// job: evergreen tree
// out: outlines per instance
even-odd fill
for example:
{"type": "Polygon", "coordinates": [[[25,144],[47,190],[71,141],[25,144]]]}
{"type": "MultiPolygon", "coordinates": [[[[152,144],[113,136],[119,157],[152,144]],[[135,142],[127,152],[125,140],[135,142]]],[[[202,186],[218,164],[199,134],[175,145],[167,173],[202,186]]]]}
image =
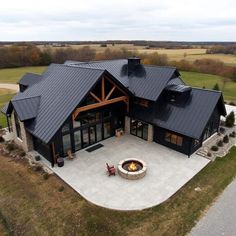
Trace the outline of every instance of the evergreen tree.
{"type": "Polygon", "coordinates": [[[235,122],[235,115],[233,111],[226,117],[225,125],[228,127],[233,127],[235,122]]]}
{"type": "Polygon", "coordinates": [[[213,88],[213,90],[219,91],[220,89],[218,83],[216,83],[213,88]]]}

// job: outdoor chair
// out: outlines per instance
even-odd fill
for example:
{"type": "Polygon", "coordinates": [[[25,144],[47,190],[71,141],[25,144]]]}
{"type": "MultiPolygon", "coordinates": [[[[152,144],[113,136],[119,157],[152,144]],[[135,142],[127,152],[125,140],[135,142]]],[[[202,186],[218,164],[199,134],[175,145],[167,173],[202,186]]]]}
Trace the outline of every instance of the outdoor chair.
{"type": "Polygon", "coordinates": [[[74,154],[70,151],[72,150],[68,150],[67,152],[69,161],[70,160],[73,160],[74,158],[74,154]]]}
{"type": "Polygon", "coordinates": [[[114,175],[115,177],[115,174],[116,170],[114,166],[109,166],[107,162],[106,164],[107,168],[107,173],[108,171],[109,176],[114,175]]]}

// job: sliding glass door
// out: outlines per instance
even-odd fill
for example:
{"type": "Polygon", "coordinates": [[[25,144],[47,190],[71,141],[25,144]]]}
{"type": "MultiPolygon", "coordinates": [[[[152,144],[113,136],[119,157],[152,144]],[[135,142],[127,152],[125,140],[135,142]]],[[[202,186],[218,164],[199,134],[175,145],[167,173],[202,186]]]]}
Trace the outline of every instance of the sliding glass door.
{"type": "Polygon", "coordinates": [[[131,120],[130,129],[130,133],[145,140],[149,139],[148,138],[148,124],[145,123],[138,120],[132,119],[131,120]]]}

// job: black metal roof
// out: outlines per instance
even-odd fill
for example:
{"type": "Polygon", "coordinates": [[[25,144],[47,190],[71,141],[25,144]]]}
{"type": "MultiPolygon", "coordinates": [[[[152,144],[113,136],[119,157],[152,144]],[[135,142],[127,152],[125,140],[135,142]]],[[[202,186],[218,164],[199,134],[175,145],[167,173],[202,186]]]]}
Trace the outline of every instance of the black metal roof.
{"type": "MultiPolygon", "coordinates": [[[[183,81],[179,77],[179,72],[174,68],[168,67],[138,66],[136,71],[129,76],[127,72],[127,60],[109,60],[111,61],[91,62],[87,63],[77,62],[67,62],[67,65],[51,64],[43,74],[37,79],[38,83],[34,85],[27,83],[30,86],[23,92],[19,92],[3,110],[6,113],[13,105],[21,120],[29,120],[24,124],[30,133],[47,143],[51,140],[58,130],[73,111],[98,81],[104,73],[108,74],[111,78],[124,88],[128,90],[137,97],[144,98],[153,101],[159,101],[161,95],[167,86],[174,85],[184,85],[183,81]]],[[[171,130],[196,138],[198,137],[217,103],[222,95],[218,92],[199,89],[192,89],[190,99],[182,106],[177,106],[167,102],[161,103],[157,102],[157,109],[154,108],[145,113],[145,109],[140,116],[145,116],[152,123],[171,130]]],[[[31,77],[26,76],[26,80],[31,77]]]]}
{"type": "Polygon", "coordinates": [[[26,73],[20,80],[19,82],[18,80],[18,84],[20,84],[26,86],[30,86],[40,81],[41,78],[42,80],[42,75],[37,74],[33,73],[26,73]]]}
{"type": "MultiPolygon", "coordinates": [[[[36,84],[38,86],[31,86],[22,93],[18,93],[12,100],[12,104],[20,103],[28,98],[40,96],[40,105],[39,105],[36,118],[30,121],[25,123],[27,130],[31,133],[45,142],[48,143],[67,118],[98,80],[104,72],[104,70],[74,67],[63,65],[52,64],[43,76],[41,82],[36,84]]],[[[27,116],[35,116],[34,109],[27,111],[27,116]]],[[[26,109],[22,109],[22,113],[24,113],[26,109]]]]}
{"type": "Polygon", "coordinates": [[[128,59],[121,59],[119,60],[98,61],[94,62],[84,62],[84,63],[72,61],[73,62],[67,61],[66,63],[72,66],[78,67],[102,69],[106,70],[111,74],[133,93],[135,96],[147,99],[155,102],[169,81],[179,76],[179,72],[175,69],[177,68],[169,67],[149,66],[141,65],[141,63],[139,67],[136,67],[136,71],[130,76],[128,76],[128,59]]]}
{"type": "Polygon", "coordinates": [[[142,110],[138,109],[132,111],[131,115],[135,116],[144,121],[148,118],[147,122],[149,122],[158,126],[178,133],[184,135],[194,138],[199,139],[201,136],[207,123],[211,116],[214,110],[218,104],[221,115],[225,115],[225,106],[224,108],[222,93],[217,91],[201,89],[196,88],[192,88],[190,96],[182,105],[169,102],[165,101],[165,95],[163,94],[162,98],[156,103],[156,108],[150,109],[143,108],[142,110]]]}
{"type": "Polygon", "coordinates": [[[23,121],[31,119],[36,117],[37,115],[40,103],[40,96],[37,96],[33,97],[28,97],[20,99],[13,99],[11,102],[20,120],[23,121]]]}

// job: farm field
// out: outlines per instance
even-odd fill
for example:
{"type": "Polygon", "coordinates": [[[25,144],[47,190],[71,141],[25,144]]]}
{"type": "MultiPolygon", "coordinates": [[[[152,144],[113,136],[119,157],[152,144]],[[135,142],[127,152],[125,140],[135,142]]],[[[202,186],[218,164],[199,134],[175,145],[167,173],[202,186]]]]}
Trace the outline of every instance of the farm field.
{"type": "Polygon", "coordinates": [[[37,46],[42,50],[50,48],[50,49],[55,50],[61,48],[66,48],[70,47],[71,48],[78,49],[85,46],[88,46],[94,49],[99,53],[103,52],[108,48],[112,50],[118,50],[122,48],[125,48],[130,51],[134,51],[133,52],[135,56],[135,52],[142,53],[152,53],[156,52],[160,54],[165,54],[167,55],[169,60],[174,60],[179,61],[184,59],[185,60],[192,62],[198,59],[209,59],[220,60],[229,65],[235,66],[236,64],[236,57],[235,55],[219,54],[206,54],[206,49],[197,48],[187,49],[166,49],[152,48],[148,49],[147,50],[145,46],[136,46],[133,44],[115,44],[114,46],[111,44],[107,44],[107,47],[101,47],[100,44],[93,44],[89,45],[73,45],[62,47],[45,46],[41,45],[37,46]]]}
{"type": "Polygon", "coordinates": [[[187,72],[181,71],[181,77],[185,83],[193,87],[200,87],[200,88],[204,87],[208,89],[212,89],[215,84],[218,83],[220,88],[223,92],[224,98],[226,101],[232,101],[236,102],[236,82],[229,81],[226,83],[224,89],[223,86],[223,77],[222,77],[215,75],[206,74],[194,72],[187,72]]]}
{"type": "Polygon", "coordinates": [[[209,164],[173,196],[165,202],[160,205],[147,210],[130,212],[114,211],[95,206],[84,199],[55,175],[50,176],[48,179],[44,178],[42,172],[31,170],[25,160],[16,160],[1,155],[0,176],[0,232],[7,232],[11,235],[78,235],[119,235],[134,235],[138,236],[151,235],[184,235],[191,230],[203,213],[216,198],[232,180],[235,176],[236,170],[236,148],[234,147],[226,157],[217,159],[209,164]],[[201,187],[201,192],[193,190],[197,187],[201,187]]]}

